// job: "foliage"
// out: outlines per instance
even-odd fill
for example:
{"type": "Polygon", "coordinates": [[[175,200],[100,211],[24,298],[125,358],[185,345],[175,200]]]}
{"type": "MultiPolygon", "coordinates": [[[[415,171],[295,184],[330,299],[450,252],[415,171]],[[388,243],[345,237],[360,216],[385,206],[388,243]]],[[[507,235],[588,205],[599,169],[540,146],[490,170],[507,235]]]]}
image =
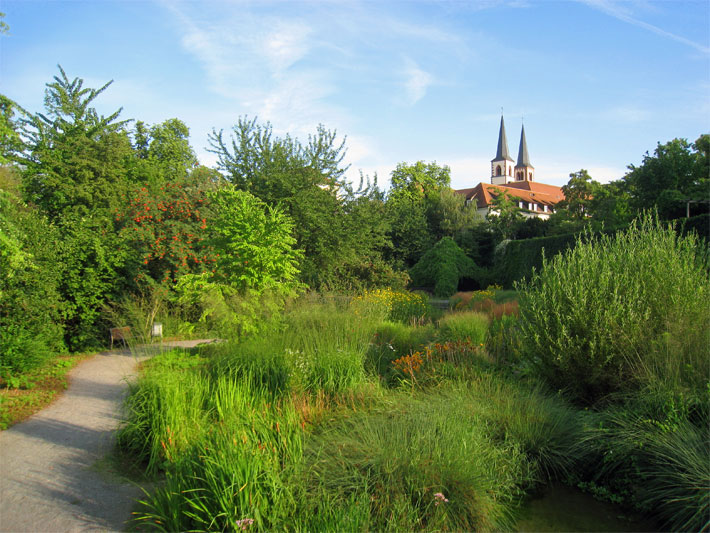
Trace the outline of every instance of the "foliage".
{"type": "Polygon", "coordinates": [[[590,204],[600,187],[600,184],[592,179],[587,170],[581,169],[580,171],[570,174],[570,179],[567,184],[562,187],[562,191],[564,195],[564,200],[557,205],[557,209],[566,211],[569,217],[575,219],[584,219],[585,216],[589,216],[590,204]]]}
{"type": "Polygon", "coordinates": [[[418,160],[415,164],[399,163],[391,175],[391,192],[396,193],[401,191],[411,195],[427,195],[433,191],[437,191],[450,186],[450,168],[447,166],[440,166],[435,162],[427,163],[418,160]]]}
{"type": "Polygon", "coordinates": [[[503,242],[495,249],[494,262],[490,275],[493,281],[505,287],[512,287],[514,283],[532,275],[535,270],[539,270],[542,266],[544,257],[550,258],[573,247],[579,237],[572,234],[554,236],[503,242]]]}
{"type": "Polygon", "coordinates": [[[227,284],[211,281],[208,273],[183,275],[175,284],[173,302],[181,308],[182,313],[188,321],[198,325],[204,334],[216,334],[225,339],[238,339],[270,329],[280,318],[286,300],[290,295],[279,288],[273,289],[264,289],[260,291],[250,289],[242,290],[227,284]]]}
{"type": "Polygon", "coordinates": [[[209,243],[215,254],[215,268],[211,279],[241,290],[252,290],[277,289],[287,292],[296,288],[296,279],[299,272],[297,267],[301,254],[294,247],[297,241],[292,235],[294,228],[293,222],[281,209],[270,207],[248,192],[238,190],[231,186],[227,186],[210,193],[214,213],[210,233],[209,243]]]}
{"type": "Polygon", "coordinates": [[[523,219],[523,215],[514,198],[505,190],[495,188],[492,197],[491,211],[488,220],[490,227],[503,239],[507,239],[511,238],[515,229],[523,219]]]}
{"type": "Polygon", "coordinates": [[[337,134],[320,126],[305,145],[289,136],[282,138],[274,137],[270,124],[261,125],[241,117],[232,130],[231,139],[227,141],[223,131],[211,133],[210,140],[212,151],[217,154],[219,168],[237,189],[249,192],[272,207],[280,206],[293,221],[297,249],[303,250],[299,279],[313,288],[332,287],[338,284],[339,269],[344,265],[357,265],[364,255],[372,261],[380,256],[379,246],[384,244],[380,217],[363,216],[362,204],[372,202],[375,210],[380,199],[375,186],[354,190],[343,176],[347,168],[341,166],[345,151],[345,141],[336,142],[337,134]]]}
{"type": "Polygon", "coordinates": [[[125,183],[126,170],[125,163],[132,153],[130,141],[123,128],[125,122],[116,122],[120,109],[107,117],[100,116],[90,104],[109,86],[111,81],[98,89],[84,88],[82,79],[69,80],[60,66],[60,76],[54,76],[54,82],[47,84],[45,95],[46,114],[38,113],[23,119],[24,133],[27,139],[26,153],[20,160],[25,168],[23,175],[23,185],[26,200],[35,205],[53,221],[68,212],[80,217],[98,216],[97,210],[104,213],[117,206],[117,200],[125,183]]]}
{"type": "Polygon", "coordinates": [[[64,307],[58,291],[62,273],[55,266],[59,234],[45,219],[22,204],[19,200],[0,190],[0,288],[0,376],[24,372],[38,366],[53,354],[64,347],[61,320],[64,307]]]}
{"type": "Polygon", "coordinates": [[[393,247],[389,255],[394,263],[399,266],[412,266],[420,259],[424,252],[444,236],[458,237],[477,220],[476,207],[467,205],[465,198],[450,189],[450,169],[446,166],[438,166],[436,162],[426,163],[419,161],[414,164],[400,163],[391,175],[391,186],[387,199],[386,208],[393,247]]]}
{"type": "Polygon", "coordinates": [[[444,237],[434,247],[425,253],[417,264],[409,270],[412,278],[412,284],[419,287],[431,288],[436,296],[449,297],[455,293],[461,278],[468,278],[479,279],[482,274],[481,270],[456,244],[450,237],[444,237]]]}
{"type": "MultiPolygon", "coordinates": [[[[0,93],[0,165],[4,165],[8,164],[21,148],[22,142],[15,119],[16,110],[22,113],[23,111],[15,102],[0,93]]],[[[2,33],[2,26],[3,22],[0,19],[0,36],[2,33]]]]}
{"type": "Polygon", "coordinates": [[[183,122],[174,118],[153,126],[148,126],[140,121],[136,122],[133,132],[134,159],[130,170],[132,181],[149,183],[153,189],[158,187],[165,182],[183,182],[188,176],[191,169],[197,165],[197,160],[188,140],[189,136],[189,130],[183,122]]]}
{"type": "Polygon", "coordinates": [[[59,241],[57,256],[61,274],[59,288],[63,301],[63,319],[66,331],[65,336],[68,346],[73,350],[101,345],[105,341],[108,324],[101,324],[102,308],[107,301],[116,300],[122,288],[119,279],[119,271],[125,262],[126,250],[122,249],[117,235],[113,233],[100,221],[67,215],[58,224],[60,233],[64,237],[59,241]]]}
{"type": "MultiPolygon", "coordinates": [[[[710,321],[707,304],[708,273],[699,260],[700,250],[696,236],[678,237],[671,227],[663,228],[658,221],[648,215],[614,237],[603,235],[596,241],[584,242],[578,238],[575,248],[566,254],[543,260],[543,267],[531,280],[520,285],[521,330],[525,356],[554,388],[565,388],[573,398],[587,402],[597,402],[610,393],[638,386],[642,368],[666,334],[696,335],[697,327],[710,321]],[[683,325],[679,331],[668,328],[675,323],[683,325]]],[[[710,373],[706,353],[693,349],[675,354],[673,361],[663,360],[679,370],[688,365],[701,376],[710,373]]]]}
{"type": "Polygon", "coordinates": [[[144,186],[137,186],[127,193],[124,200],[124,207],[114,213],[114,220],[130,258],[125,271],[131,286],[139,286],[153,281],[168,286],[174,284],[180,276],[191,273],[200,273],[215,269],[216,259],[213,249],[206,244],[207,219],[209,212],[205,191],[191,189],[178,182],[166,182],[155,190],[144,186]]]}
{"type": "MultiPolygon", "coordinates": [[[[710,195],[710,178],[708,172],[708,152],[710,152],[710,135],[704,134],[693,145],[684,139],[675,139],[665,144],[658,143],[653,155],[646,153],[640,166],[630,165],[628,173],[624,176],[623,181],[630,194],[632,206],[638,211],[656,207],[660,218],[666,220],[680,217],[685,215],[687,200],[699,200],[707,202],[710,195]]],[[[699,212],[707,212],[707,206],[700,206],[699,212]]]]}

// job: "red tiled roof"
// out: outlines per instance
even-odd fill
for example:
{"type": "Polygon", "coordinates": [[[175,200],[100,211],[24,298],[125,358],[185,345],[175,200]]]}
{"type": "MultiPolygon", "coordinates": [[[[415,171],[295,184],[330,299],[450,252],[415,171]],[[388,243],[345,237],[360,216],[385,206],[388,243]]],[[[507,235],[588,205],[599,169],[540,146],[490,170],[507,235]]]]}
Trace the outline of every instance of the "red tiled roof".
{"type": "Polygon", "coordinates": [[[465,196],[467,200],[476,200],[478,208],[489,207],[492,203],[493,198],[499,194],[501,190],[520,201],[542,205],[554,206],[565,198],[561,188],[551,185],[536,182],[524,181],[498,185],[480,183],[474,188],[456,190],[456,192],[465,196]]]}

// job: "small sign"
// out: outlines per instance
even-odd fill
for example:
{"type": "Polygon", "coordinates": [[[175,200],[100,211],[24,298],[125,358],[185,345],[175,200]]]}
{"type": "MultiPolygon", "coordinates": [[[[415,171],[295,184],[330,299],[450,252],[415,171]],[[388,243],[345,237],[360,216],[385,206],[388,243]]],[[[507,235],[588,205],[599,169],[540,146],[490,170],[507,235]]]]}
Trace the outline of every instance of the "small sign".
{"type": "Polygon", "coordinates": [[[154,323],[152,327],[152,331],[151,336],[154,337],[162,337],[163,336],[162,323],[154,323]]]}

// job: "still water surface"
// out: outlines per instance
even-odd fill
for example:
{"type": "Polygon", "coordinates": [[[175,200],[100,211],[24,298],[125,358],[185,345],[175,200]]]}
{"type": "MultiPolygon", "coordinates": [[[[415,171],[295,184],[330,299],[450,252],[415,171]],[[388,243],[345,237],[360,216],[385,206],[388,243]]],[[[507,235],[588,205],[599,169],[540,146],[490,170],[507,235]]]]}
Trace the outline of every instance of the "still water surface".
{"type": "Polygon", "coordinates": [[[599,501],[578,489],[560,484],[552,484],[538,497],[532,499],[525,504],[521,512],[516,528],[518,532],[651,532],[660,531],[657,524],[625,511],[619,506],[599,501]]]}

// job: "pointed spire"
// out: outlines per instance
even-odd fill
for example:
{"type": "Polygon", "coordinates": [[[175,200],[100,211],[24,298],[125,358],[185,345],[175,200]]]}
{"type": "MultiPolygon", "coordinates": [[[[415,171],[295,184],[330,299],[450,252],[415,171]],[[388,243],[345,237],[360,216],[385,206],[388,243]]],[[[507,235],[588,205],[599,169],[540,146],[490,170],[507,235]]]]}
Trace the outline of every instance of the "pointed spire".
{"type": "Polygon", "coordinates": [[[493,161],[508,160],[513,161],[509,154],[508,148],[508,144],[505,129],[504,120],[501,114],[501,119],[499,135],[496,157],[493,161]]]}
{"type": "Polygon", "coordinates": [[[529,157],[526,140],[524,126],[523,124],[521,131],[521,134],[519,150],[517,163],[515,167],[530,167],[532,166],[530,162],[529,157]]]}

